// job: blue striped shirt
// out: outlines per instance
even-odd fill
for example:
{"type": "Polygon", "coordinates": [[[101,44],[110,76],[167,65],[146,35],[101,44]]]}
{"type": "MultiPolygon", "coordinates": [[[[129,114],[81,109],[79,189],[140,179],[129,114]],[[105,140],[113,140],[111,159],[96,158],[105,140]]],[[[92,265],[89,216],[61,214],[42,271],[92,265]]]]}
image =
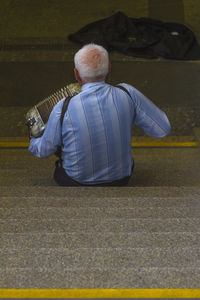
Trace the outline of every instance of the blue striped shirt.
{"type": "MultiPolygon", "coordinates": [[[[68,175],[75,180],[81,183],[88,184],[95,184],[117,180],[130,175],[132,167],[133,161],[131,150],[131,140],[132,126],[133,122],[143,130],[147,135],[155,137],[162,137],[167,135],[170,130],[170,124],[165,113],[156,106],[140,92],[129,84],[119,84],[126,88],[130,93],[131,97],[125,92],[102,81],[98,82],[88,83],[82,86],[82,91],[71,99],[68,109],[63,119],[62,134],[63,144],[62,151],[63,167],[68,175]]],[[[35,156],[43,158],[53,155],[61,141],[61,135],[60,116],[64,99],[62,99],[54,108],[50,116],[43,136],[31,139],[29,149],[35,156]]]]}

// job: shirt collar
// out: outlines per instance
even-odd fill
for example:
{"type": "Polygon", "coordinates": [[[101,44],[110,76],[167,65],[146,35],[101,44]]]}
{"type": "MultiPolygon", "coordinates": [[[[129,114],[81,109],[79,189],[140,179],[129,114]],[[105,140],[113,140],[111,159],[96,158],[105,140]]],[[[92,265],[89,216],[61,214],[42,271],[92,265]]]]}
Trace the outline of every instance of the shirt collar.
{"type": "Polygon", "coordinates": [[[82,91],[88,88],[93,87],[99,86],[105,84],[105,81],[100,81],[96,82],[90,82],[85,84],[81,87],[82,91]]]}

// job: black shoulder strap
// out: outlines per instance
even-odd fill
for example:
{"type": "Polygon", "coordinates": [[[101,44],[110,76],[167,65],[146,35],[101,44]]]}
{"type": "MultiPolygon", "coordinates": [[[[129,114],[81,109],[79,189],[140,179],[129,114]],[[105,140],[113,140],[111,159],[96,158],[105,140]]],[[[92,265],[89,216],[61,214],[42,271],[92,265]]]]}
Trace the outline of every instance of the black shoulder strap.
{"type": "Polygon", "coordinates": [[[116,85],[117,88],[119,88],[127,93],[130,97],[131,99],[131,96],[127,89],[124,87],[120,85],[116,85]]]}
{"type": "Polygon", "coordinates": [[[64,117],[64,116],[68,108],[69,103],[72,97],[73,96],[70,96],[66,97],[63,103],[62,108],[60,120],[61,127],[62,129],[62,125],[64,117]]]}
{"type": "Polygon", "coordinates": [[[57,147],[57,151],[56,151],[55,155],[59,157],[61,166],[62,164],[61,154],[62,150],[62,127],[64,116],[68,108],[69,103],[71,99],[74,96],[69,96],[67,97],[66,97],[63,103],[62,108],[60,120],[61,130],[61,145],[57,147]]]}

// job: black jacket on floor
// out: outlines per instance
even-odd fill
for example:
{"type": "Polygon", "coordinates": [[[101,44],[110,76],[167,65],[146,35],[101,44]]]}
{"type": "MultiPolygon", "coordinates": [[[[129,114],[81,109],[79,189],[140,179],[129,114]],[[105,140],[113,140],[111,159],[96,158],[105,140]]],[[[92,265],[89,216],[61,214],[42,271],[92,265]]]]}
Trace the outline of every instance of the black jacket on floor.
{"type": "Polygon", "coordinates": [[[118,12],[110,17],[91,23],[87,25],[75,33],[68,36],[69,39],[82,45],[93,43],[104,46],[108,51],[117,50],[126,55],[137,57],[152,58],[163,57],[168,59],[187,60],[196,60],[200,59],[200,48],[192,31],[184,25],[170,22],[164,22],[147,18],[141,18],[139,19],[127,17],[124,13],[118,12]]]}

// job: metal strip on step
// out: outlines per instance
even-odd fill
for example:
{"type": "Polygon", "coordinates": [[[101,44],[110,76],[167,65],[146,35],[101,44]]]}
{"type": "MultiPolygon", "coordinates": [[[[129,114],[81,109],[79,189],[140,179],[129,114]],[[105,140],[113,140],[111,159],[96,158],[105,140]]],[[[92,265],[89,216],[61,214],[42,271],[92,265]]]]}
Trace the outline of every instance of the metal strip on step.
{"type": "Polygon", "coordinates": [[[170,298],[186,298],[195,299],[200,298],[200,289],[0,289],[0,298],[8,299],[11,298],[16,298],[20,299],[29,298],[41,299],[50,298],[70,299],[71,298],[91,298],[95,299],[102,298],[133,298],[131,299],[138,298],[163,298],[161,299],[170,298]]]}
{"type": "MultiPolygon", "coordinates": [[[[137,137],[133,137],[132,139],[131,146],[134,148],[144,148],[153,147],[151,148],[161,147],[165,148],[166,147],[188,147],[186,148],[195,147],[199,147],[199,142],[195,139],[197,138],[181,137],[165,138],[159,141],[156,141],[159,139],[151,138],[146,137],[148,138],[141,137],[143,138],[137,137]]],[[[29,142],[28,138],[24,138],[17,137],[13,138],[0,138],[0,148],[28,148],[29,146],[29,142]]]]}

